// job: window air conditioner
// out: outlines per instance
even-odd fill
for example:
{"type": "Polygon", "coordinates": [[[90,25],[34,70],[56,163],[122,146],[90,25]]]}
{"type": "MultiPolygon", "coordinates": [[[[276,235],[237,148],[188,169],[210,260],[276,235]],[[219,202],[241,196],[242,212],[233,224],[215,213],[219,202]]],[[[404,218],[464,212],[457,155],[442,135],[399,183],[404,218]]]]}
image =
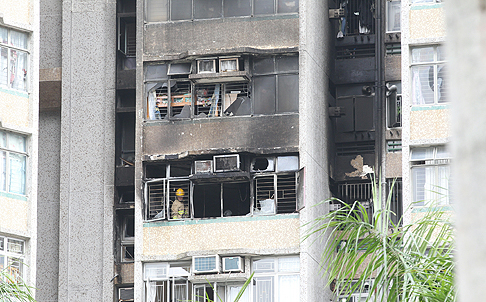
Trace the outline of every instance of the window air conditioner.
{"type": "Polygon", "coordinates": [[[223,266],[223,272],[243,272],[243,261],[242,257],[236,256],[238,257],[224,257],[222,258],[223,266]]]}
{"type": "Polygon", "coordinates": [[[212,173],[212,160],[201,160],[199,161],[195,161],[195,174],[212,173]]]}
{"type": "Polygon", "coordinates": [[[123,302],[127,302],[134,301],[134,288],[132,287],[128,288],[119,288],[119,300],[117,301],[123,302]]]}
{"type": "Polygon", "coordinates": [[[153,280],[163,280],[168,278],[168,271],[169,265],[166,263],[146,263],[144,269],[144,280],[148,281],[153,280]]]}
{"type": "Polygon", "coordinates": [[[275,171],[275,158],[273,157],[258,157],[253,159],[251,166],[251,172],[271,172],[275,171]]]}
{"type": "Polygon", "coordinates": [[[240,164],[239,155],[237,154],[234,154],[230,155],[220,155],[214,156],[214,172],[222,172],[239,171],[240,169],[240,164]]]}
{"type": "Polygon", "coordinates": [[[219,272],[219,256],[217,255],[213,255],[209,256],[194,256],[193,259],[193,272],[197,274],[198,273],[215,273],[219,272]]]}

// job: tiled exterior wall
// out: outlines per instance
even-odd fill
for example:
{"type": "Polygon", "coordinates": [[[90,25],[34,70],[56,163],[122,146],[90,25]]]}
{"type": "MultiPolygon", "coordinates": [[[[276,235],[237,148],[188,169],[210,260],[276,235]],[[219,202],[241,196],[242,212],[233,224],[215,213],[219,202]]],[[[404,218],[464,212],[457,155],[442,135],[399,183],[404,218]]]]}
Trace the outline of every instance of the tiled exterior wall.
{"type": "Polygon", "coordinates": [[[410,38],[415,39],[437,37],[441,37],[445,36],[445,18],[444,11],[441,4],[427,4],[423,5],[415,5],[411,7],[410,14],[410,38]]]}
{"type": "MultiPolygon", "coordinates": [[[[7,197],[0,193],[0,206],[2,210],[0,212],[0,230],[8,232],[18,232],[22,234],[27,234],[28,230],[29,210],[29,203],[25,200],[20,200],[16,198],[7,197]]],[[[18,197],[23,199],[23,195],[18,197]]]]}
{"type": "Polygon", "coordinates": [[[413,140],[429,139],[446,138],[450,136],[449,113],[449,109],[427,110],[421,110],[421,108],[412,108],[412,111],[410,115],[410,138],[413,142],[413,140]]]}
{"type": "Polygon", "coordinates": [[[0,116],[2,120],[2,123],[11,127],[27,127],[33,124],[30,118],[30,113],[29,98],[21,95],[27,95],[26,93],[14,91],[10,92],[5,92],[0,90],[0,105],[1,111],[0,116]]]}

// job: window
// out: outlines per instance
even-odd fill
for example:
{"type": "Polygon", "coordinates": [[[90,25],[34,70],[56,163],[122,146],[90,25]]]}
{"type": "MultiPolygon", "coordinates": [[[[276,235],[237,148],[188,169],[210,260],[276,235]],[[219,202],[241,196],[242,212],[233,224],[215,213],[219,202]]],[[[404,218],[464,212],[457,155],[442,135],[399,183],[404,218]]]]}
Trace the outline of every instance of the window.
{"type": "Polygon", "coordinates": [[[9,274],[14,278],[18,278],[23,276],[23,264],[24,252],[24,241],[6,237],[0,236],[0,270],[6,269],[9,274]]]}
{"type": "Polygon", "coordinates": [[[26,149],[26,139],[24,136],[16,134],[10,132],[0,131],[0,191],[2,191],[17,194],[25,195],[26,169],[26,162],[27,158],[26,149]]]}
{"type": "Polygon", "coordinates": [[[167,263],[145,263],[144,268],[145,294],[145,302],[179,302],[192,301],[192,287],[188,279],[190,275],[190,270],[191,262],[170,263],[170,265],[167,263]]]}
{"type": "Polygon", "coordinates": [[[122,216],[120,213],[121,219],[121,262],[129,262],[134,260],[134,239],[135,235],[134,220],[134,216],[130,215],[122,216]]]}
{"type": "Polygon", "coordinates": [[[253,15],[262,15],[289,14],[298,13],[299,5],[299,0],[201,0],[146,0],[146,8],[145,17],[146,21],[151,22],[180,21],[187,21],[191,20],[236,17],[250,17],[253,15]]]}
{"type": "Polygon", "coordinates": [[[298,106],[299,102],[298,97],[299,86],[298,79],[298,67],[299,63],[298,56],[279,56],[275,57],[258,58],[253,61],[254,103],[254,114],[270,114],[290,112],[298,112],[298,106]]]}
{"type": "Polygon", "coordinates": [[[413,105],[427,105],[447,102],[447,86],[444,82],[446,81],[446,73],[444,47],[439,45],[433,46],[411,48],[412,64],[411,68],[412,74],[412,99],[413,105]]]}
{"type": "Polygon", "coordinates": [[[401,4],[401,0],[389,0],[386,2],[387,8],[387,28],[387,32],[396,32],[400,31],[401,4]]]}
{"type": "Polygon", "coordinates": [[[196,159],[191,162],[175,162],[168,164],[147,163],[145,167],[145,185],[146,219],[148,220],[227,217],[231,216],[260,215],[287,214],[297,212],[297,173],[299,166],[297,156],[258,157],[250,161],[245,155],[235,154],[239,156],[214,156],[212,160],[204,159],[196,159]],[[230,169],[222,168],[214,162],[223,159],[238,159],[238,166],[232,161],[230,169]],[[253,162],[251,173],[245,172],[244,164],[239,165],[240,162],[253,162]],[[201,168],[202,163],[207,168],[201,168]],[[251,192],[255,194],[253,198],[251,192]]]}
{"type": "Polygon", "coordinates": [[[299,279],[300,263],[299,257],[279,257],[277,258],[270,258],[254,259],[252,268],[254,273],[253,288],[253,302],[284,302],[299,301],[299,279]]]}
{"type": "Polygon", "coordinates": [[[412,195],[414,204],[419,206],[424,205],[428,202],[433,202],[439,204],[449,204],[450,202],[449,192],[450,184],[450,156],[445,146],[438,146],[436,147],[413,148],[410,155],[412,180],[412,195]]]}
{"type": "Polygon", "coordinates": [[[28,34],[26,33],[0,26],[0,86],[2,86],[18,90],[27,91],[27,81],[28,59],[28,34]]]}

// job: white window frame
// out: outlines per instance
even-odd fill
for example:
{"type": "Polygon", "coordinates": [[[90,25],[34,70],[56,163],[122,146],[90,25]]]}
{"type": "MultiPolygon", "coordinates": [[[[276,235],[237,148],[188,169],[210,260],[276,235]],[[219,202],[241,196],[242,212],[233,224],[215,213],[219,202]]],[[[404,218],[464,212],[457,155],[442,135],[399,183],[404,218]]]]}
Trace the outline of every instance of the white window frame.
{"type": "Polygon", "coordinates": [[[386,32],[389,33],[400,32],[401,30],[401,18],[400,16],[400,28],[397,30],[389,30],[388,31],[391,20],[391,16],[389,14],[390,10],[389,12],[390,5],[392,5],[392,3],[397,3],[397,1],[400,8],[400,10],[399,15],[401,16],[401,4],[401,0],[387,0],[386,3],[386,32]]]}
{"type": "Polygon", "coordinates": [[[28,142],[27,137],[24,135],[8,131],[0,130],[0,140],[5,136],[6,138],[5,145],[0,142],[0,161],[2,160],[2,156],[1,152],[5,154],[5,160],[4,165],[0,162],[0,176],[2,173],[5,176],[4,183],[1,183],[3,177],[0,177],[0,192],[5,192],[11,194],[22,195],[26,196],[27,180],[28,154],[27,152],[28,148],[27,144],[28,142]],[[10,192],[10,183],[11,179],[10,170],[10,156],[11,154],[24,157],[25,158],[23,175],[22,175],[24,183],[23,182],[22,192],[10,192]],[[23,137],[24,141],[24,151],[20,151],[14,150],[8,148],[10,137],[13,135],[23,137]],[[5,170],[1,170],[2,166],[3,165],[5,170]]]}
{"type": "MultiPolygon", "coordinates": [[[[439,205],[451,204],[449,191],[450,189],[449,183],[451,179],[447,180],[448,182],[447,188],[443,188],[440,184],[441,182],[439,169],[442,167],[449,167],[449,178],[450,178],[450,162],[451,158],[447,153],[445,156],[438,155],[438,149],[446,147],[442,145],[443,146],[432,146],[411,148],[410,153],[410,170],[411,176],[410,178],[412,191],[411,198],[414,206],[424,206],[429,202],[439,205]],[[416,185],[416,181],[414,172],[420,168],[432,168],[433,172],[432,179],[434,183],[429,184],[430,189],[426,187],[428,183],[424,183],[424,190],[430,190],[424,193],[424,199],[428,199],[425,196],[429,195],[431,200],[418,200],[416,195],[418,189],[416,185]],[[420,159],[413,159],[413,155],[414,149],[427,149],[431,150],[431,155],[420,159]]],[[[427,177],[426,171],[424,177],[427,177]]]]}
{"type": "MultiPolygon", "coordinates": [[[[445,51],[444,50],[444,46],[440,44],[434,44],[430,45],[418,45],[410,47],[410,63],[411,91],[411,104],[414,106],[428,106],[442,104],[449,102],[447,99],[447,92],[445,96],[446,100],[442,102],[439,93],[438,81],[440,78],[443,82],[443,77],[439,77],[439,73],[444,67],[439,70],[438,66],[447,64],[445,60],[439,60],[438,50],[440,46],[441,52],[445,51]],[[414,71],[414,67],[426,67],[433,68],[433,95],[433,103],[419,102],[415,99],[418,95],[418,92],[423,99],[423,93],[415,90],[422,87],[420,82],[417,83],[416,81],[421,79],[415,79],[414,71]],[[433,57],[432,61],[417,62],[413,62],[413,58],[412,54],[415,49],[423,49],[425,48],[433,48],[433,57]]],[[[447,84],[443,87],[447,89],[447,84]]],[[[429,76],[429,83],[430,81],[430,74],[429,76]]]]}
{"type": "MultiPolygon", "coordinates": [[[[12,271],[8,268],[10,258],[11,260],[19,262],[19,267],[18,269],[19,277],[25,276],[24,267],[25,245],[25,241],[20,239],[9,237],[4,236],[0,236],[0,270],[7,269],[8,272],[12,274],[12,271]],[[10,241],[17,241],[21,244],[20,248],[20,252],[9,251],[10,247],[9,246],[10,241]]],[[[12,276],[15,277],[17,276],[12,276]]]]}
{"type": "MultiPolygon", "coordinates": [[[[28,48],[30,43],[29,35],[27,32],[10,28],[5,26],[0,26],[0,29],[7,29],[7,39],[6,43],[0,38],[0,49],[2,49],[7,49],[7,85],[3,85],[0,80],[0,87],[4,87],[15,90],[29,92],[29,82],[30,60],[30,53],[28,48]],[[26,66],[24,78],[24,89],[18,89],[13,87],[11,77],[11,70],[12,66],[11,65],[12,61],[11,54],[11,50],[22,53],[26,53],[26,63],[25,61],[26,66]],[[17,47],[12,45],[11,36],[12,32],[16,32],[22,34],[27,35],[26,48],[17,47]]],[[[1,59],[1,50],[0,51],[0,61],[1,59]]],[[[0,66],[3,68],[1,65],[1,61],[0,62],[0,66]]]]}

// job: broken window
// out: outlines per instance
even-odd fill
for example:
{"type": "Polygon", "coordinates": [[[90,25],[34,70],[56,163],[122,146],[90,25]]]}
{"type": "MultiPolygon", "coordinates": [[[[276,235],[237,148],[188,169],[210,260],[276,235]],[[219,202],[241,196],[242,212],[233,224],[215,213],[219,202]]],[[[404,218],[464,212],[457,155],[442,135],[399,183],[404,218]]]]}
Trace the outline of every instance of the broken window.
{"type": "MultiPolygon", "coordinates": [[[[373,213],[372,204],[373,195],[372,188],[372,184],[368,181],[363,182],[350,182],[342,183],[338,184],[338,199],[346,203],[351,205],[355,202],[358,202],[366,209],[368,217],[371,219],[373,213]]],[[[355,214],[362,215],[358,210],[355,214]]]]}
{"type": "Polygon", "coordinates": [[[255,179],[255,207],[253,211],[255,215],[265,215],[289,213],[294,213],[296,210],[296,203],[297,199],[296,190],[296,180],[295,173],[289,174],[256,175],[255,179]]]}
{"type": "Polygon", "coordinates": [[[194,216],[196,218],[221,217],[236,216],[242,216],[248,214],[250,211],[250,182],[242,182],[240,183],[218,183],[214,184],[208,183],[194,185],[193,194],[194,216]]]}
{"type": "Polygon", "coordinates": [[[271,57],[255,59],[253,63],[254,99],[254,114],[269,114],[291,112],[298,112],[298,56],[278,56],[276,57],[271,57]]]}
{"type": "Polygon", "coordinates": [[[170,214],[169,219],[182,219],[191,217],[190,196],[191,196],[190,183],[188,180],[168,180],[168,196],[169,200],[168,205],[168,210],[170,214]]]}
{"type": "Polygon", "coordinates": [[[0,191],[23,195],[25,195],[26,179],[26,166],[27,162],[26,143],[26,139],[24,136],[10,132],[0,131],[0,191]]]}
{"type": "Polygon", "coordinates": [[[196,103],[194,115],[197,117],[214,117],[221,116],[222,112],[221,109],[222,97],[221,84],[199,84],[195,86],[196,96],[196,103]]]}
{"type": "Polygon", "coordinates": [[[412,73],[412,99],[414,105],[426,105],[447,102],[447,97],[446,72],[444,51],[444,47],[439,45],[433,46],[411,48],[412,58],[412,65],[411,69],[412,73]]]}
{"type": "Polygon", "coordinates": [[[340,8],[344,9],[344,17],[341,17],[339,24],[339,31],[337,37],[339,38],[344,36],[364,34],[373,34],[375,25],[374,13],[375,13],[373,0],[341,0],[340,8]]]}
{"type": "Polygon", "coordinates": [[[134,224],[135,226],[135,219],[132,210],[128,211],[124,210],[122,211],[117,211],[117,215],[119,220],[119,236],[121,252],[120,254],[122,262],[127,262],[134,261],[134,255],[135,229],[134,224]]]}
{"type": "Polygon", "coordinates": [[[450,155],[445,146],[438,146],[436,147],[412,148],[410,154],[412,181],[412,192],[414,205],[422,206],[427,203],[446,204],[450,203],[449,191],[451,179],[450,166],[450,155]]]}
{"type": "Polygon", "coordinates": [[[8,237],[0,236],[0,270],[5,270],[15,279],[21,278],[24,274],[23,269],[24,253],[25,255],[24,246],[24,241],[8,237]]]}
{"type": "Polygon", "coordinates": [[[28,44],[28,34],[23,32],[0,26],[0,85],[5,87],[23,91],[27,91],[28,50],[27,52],[28,44]]]}
{"type": "Polygon", "coordinates": [[[152,219],[165,219],[166,212],[165,208],[166,200],[166,183],[165,179],[161,180],[147,181],[145,185],[145,195],[147,199],[148,203],[147,212],[147,219],[151,220],[152,219]]]}
{"type": "MultiPolygon", "coordinates": [[[[191,88],[191,82],[187,81],[180,81],[170,80],[170,100],[171,98],[170,107],[171,117],[176,118],[190,118],[191,116],[192,99],[191,88]]],[[[164,98],[162,98],[162,102],[159,104],[159,108],[163,110],[167,108],[163,106],[169,102],[164,102],[164,98]]],[[[167,101],[169,96],[166,96],[165,100],[167,101]]]]}

